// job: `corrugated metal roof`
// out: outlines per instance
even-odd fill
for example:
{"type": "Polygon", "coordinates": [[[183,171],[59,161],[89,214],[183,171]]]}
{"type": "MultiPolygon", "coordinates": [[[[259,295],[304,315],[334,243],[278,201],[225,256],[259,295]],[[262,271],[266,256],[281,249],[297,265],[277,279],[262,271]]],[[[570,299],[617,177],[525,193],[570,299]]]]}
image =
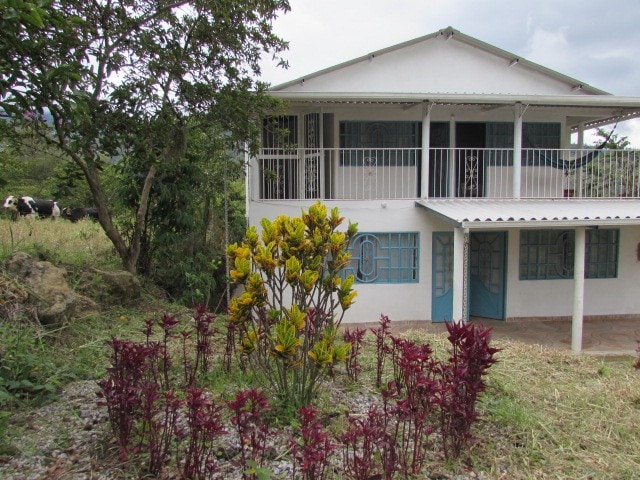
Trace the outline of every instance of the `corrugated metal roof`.
{"type": "Polygon", "coordinates": [[[456,226],[469,229],[542,227],[546,228],[559,227],[593,226],[610,225],[614,226],[633,225],[640,225],[640,199],[567,199],[425,199],[416,201],[416,205],[425,209],[430,213],[456,226]]]}

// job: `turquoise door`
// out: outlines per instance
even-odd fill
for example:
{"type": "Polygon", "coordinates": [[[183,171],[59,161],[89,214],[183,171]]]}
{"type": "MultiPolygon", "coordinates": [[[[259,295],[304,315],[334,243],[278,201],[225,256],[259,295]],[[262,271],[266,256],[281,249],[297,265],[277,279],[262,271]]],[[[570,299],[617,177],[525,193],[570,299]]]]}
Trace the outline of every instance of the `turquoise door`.
{"type": "Polygon", "coordinates": [[[505,290],[506,238],[505,232],[484,232],[480,233],[471,233],[469,248],[469,315],[474,316],[504,320],[505,290]]]}
{"type": "Polygon", "coordinates": [[[434,232],[432,244],[432,307],[431,317],[433,322],[452,321],[453,279],[453,232],[434,232]]]}

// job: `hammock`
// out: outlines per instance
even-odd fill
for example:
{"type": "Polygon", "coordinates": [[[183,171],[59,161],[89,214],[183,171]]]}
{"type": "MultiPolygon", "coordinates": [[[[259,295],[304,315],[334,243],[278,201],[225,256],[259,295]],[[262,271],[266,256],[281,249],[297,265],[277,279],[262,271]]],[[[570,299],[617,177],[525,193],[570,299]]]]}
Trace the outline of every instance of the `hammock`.
{"type": "MultiPolygon", "coordinates": [[[[578,158],[570,159],[562,158],[562,151],[554,151],[548,154],[542,149],[538,149],[525,134],[525,139],[532,147],[538,150],[529,153],[534,159],[543,160],[546,165],[557,169],[561,169],[566,171],[579,169],[589,164],[600,155],[612,136],[617,126],[617,121],[613,128],[605,140],[597,147],[589,151],[584,155],[578,158]]],[[[535,165],[542,165],[541,161],[535,165]]]]}

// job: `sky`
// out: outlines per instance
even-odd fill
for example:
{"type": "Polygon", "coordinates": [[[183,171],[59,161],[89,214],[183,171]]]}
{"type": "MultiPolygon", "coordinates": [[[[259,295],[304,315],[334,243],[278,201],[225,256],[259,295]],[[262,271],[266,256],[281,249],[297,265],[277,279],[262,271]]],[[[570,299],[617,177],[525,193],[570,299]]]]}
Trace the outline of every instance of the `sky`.
{"type": "MultiPolygon", "coordinates": [[[[433,33],[448,26],[470,36],[615,95],[640,97],[640,2],[635,0],[290,0],[291,11],[277,19],[274,24],[275,32],[290,44],[284,55],[289,64],[289,69],[276,68],[273,62],[265,60],[262,65],[262,80],[277,85],[392,45],[433,33]]],[[[628,137],[633,147],[640,148],[640,119],[617,125],[615,133],[628,137]]]]}

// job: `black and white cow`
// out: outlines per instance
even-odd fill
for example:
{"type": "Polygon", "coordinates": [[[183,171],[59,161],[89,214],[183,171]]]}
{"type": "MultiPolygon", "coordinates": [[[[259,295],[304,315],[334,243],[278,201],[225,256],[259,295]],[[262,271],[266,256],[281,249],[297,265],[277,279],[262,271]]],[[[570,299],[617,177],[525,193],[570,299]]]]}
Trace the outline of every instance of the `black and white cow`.
{"type": "Polygon", "coordinates": [[[98,221],[98,209],[94,207],[87,208],[83,207],[72,208],[64,207],[61,212],[61,216],[69,220],[74,223],[85,218],[88,218],[94,221],[98,221]]]}
{"type": "Polygon", "coordinates": [[[20,216],[25,216],[45,218],[50,218],[54,219],[60,216],[61,212],[57,202],[50,200],[37,199],[27,196],[18,197],[8,196],[4,202],[4,208],[16,210],[20,216]]]}

